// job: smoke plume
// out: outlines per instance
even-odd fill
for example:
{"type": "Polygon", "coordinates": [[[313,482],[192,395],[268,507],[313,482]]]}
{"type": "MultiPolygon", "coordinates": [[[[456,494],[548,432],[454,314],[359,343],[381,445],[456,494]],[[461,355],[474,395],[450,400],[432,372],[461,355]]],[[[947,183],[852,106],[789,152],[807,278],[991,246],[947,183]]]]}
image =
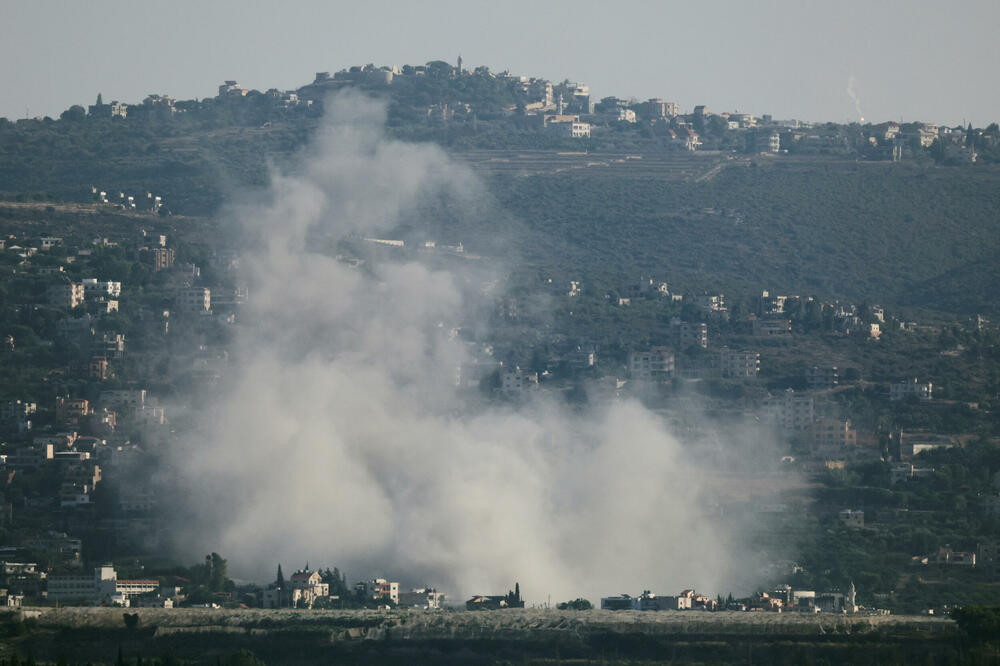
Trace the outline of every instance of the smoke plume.
{"type": "MultiPolygon", "coordinates": [[[[364,264],[345,254],[343,244],[392,234],[404,218],[411,227],[427,197],[447,197],[460,215],[483,215],[481,184],[437,147],[389,140],[384,133],[385,107],[365,97],[343,94],[328,101],[324,128],[293,174],[274,174],[269,190],[250,204],[233,208],[226,216],[244,242],[242,266],[249,273],[251,302],[235,337],[233,373],[205,407],[201,428],[176,450],[175,465],[182,482],[181,536],[193,555],[215,550],[229,558],[231,574],[264,582],[271,580],[277,563],[339,566],[354,581],[381,574],[406,586],[434,585],[454,598],[475,593],[503,593],[518,580],[529,602],[607,595],[651,589],[667,594],[688,587],[722,591],[747,582],[728,535],[704,506],[705,475],[654,414],[633,401],[614,402],[581,415],[542,395],[515,405],[490,402],[454,385],[455,369],[469,358],[468,346],[454,329],[480,318],[486,275],[453,264],[424,262],[417,252],[387,250],[364,264]]],[[[489,233],[493,220],[481,219],[482,233],[489,233]]]]}
{"type": "Polygon", "coordinates": [[[858,118],[858,122],[863,123],[864,119],[861,107],[861,103],[855,89],[855,78],[853,74],[849,78],[846,91],[848,95],[854,103],[856,114],[858,118]]]}

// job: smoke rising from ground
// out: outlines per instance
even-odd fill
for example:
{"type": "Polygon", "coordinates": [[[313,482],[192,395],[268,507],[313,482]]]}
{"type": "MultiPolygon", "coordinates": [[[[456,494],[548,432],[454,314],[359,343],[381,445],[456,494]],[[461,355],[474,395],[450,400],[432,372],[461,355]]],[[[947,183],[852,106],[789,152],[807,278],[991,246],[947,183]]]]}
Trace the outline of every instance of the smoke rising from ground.
{"type": "Polygon", "coordinates": [[[231,212],[248,244],[241,265],[249,272],[251,301],[235,343],[236,371],[206,410],[204,431],[178,450],[176,466],[185,486],[184,535],[193,555],[215,550],[227,556],[232,574],[266,583],[277,566],[339,566],[354,581],[380,574],[409,586],[432,585],[452,595],[502,593],[519,581],[529,603],[613,594],[651,589],[667,594],[692,585],[713,593],[747,581],[726,535],[699,500],[703,478],[684,446],[665,430],[657,417],[633,401],[618,402],[582,415],[543,397],[520,406],[487,405],[454,388],[454,370],[466,357],[466,346],[450,331],[478,308],[476,277],[463,270],[430,267],[413,256],[357,266],[334,255],[341,238],[386,235],[427,196],[443,192],[476,215],[480,184],[436,147],[395,142],[383,135],[384,111],[378,103],[358,96],[340,96],[327,103],[327,120],[315,146],[294,175],[276,175],[265,198],[231,212]]]}
{"type": "Polygon", "coordinates": [[[862,112],[860,99],[856,92],[855,85],[856,81],[854,76],[852,74],[848,80],[846,91],[848,95],[854,103],[856,114],[859,122],[864,123],[864,117],[862,112]]]}

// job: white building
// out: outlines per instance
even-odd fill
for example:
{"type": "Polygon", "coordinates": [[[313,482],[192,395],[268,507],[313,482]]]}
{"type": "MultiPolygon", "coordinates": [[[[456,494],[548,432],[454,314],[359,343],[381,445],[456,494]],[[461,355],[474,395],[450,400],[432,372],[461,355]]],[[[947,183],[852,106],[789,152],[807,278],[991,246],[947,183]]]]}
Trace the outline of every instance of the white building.
{"type": "Polygon", "coordinates": [[[91,576],[63,576],[59,575],[49,576],[47,580],[47,599],[63,602],[71,601],[75,602],[96,603],[113,600],[117,595],[119,604],[131,597],[156,591],[160,583],[154,579],[119,580],[113,565],[96,566],[91,576]]]}
{"type": "Polygon", "coordinates": [[[95,278],[86,278],[81,281],[84,288],[85,296],[92,297],[98,297],[103,296],[113,298],[117,298],[120,296],[122,287],[121,282],[113,281],[99,281],[95,278]]]}

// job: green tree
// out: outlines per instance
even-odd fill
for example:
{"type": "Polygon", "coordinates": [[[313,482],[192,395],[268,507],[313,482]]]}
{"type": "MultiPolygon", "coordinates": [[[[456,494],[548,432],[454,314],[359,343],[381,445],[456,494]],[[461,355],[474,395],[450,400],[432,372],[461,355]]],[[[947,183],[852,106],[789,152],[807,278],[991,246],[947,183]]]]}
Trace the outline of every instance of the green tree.
{"type": "Polygon", "coordinates": [[[84,120],[86,116],[86,110],[81,105],[73,105],[60,114],[60,119],[64,121],[77,122],[84,120]]]}

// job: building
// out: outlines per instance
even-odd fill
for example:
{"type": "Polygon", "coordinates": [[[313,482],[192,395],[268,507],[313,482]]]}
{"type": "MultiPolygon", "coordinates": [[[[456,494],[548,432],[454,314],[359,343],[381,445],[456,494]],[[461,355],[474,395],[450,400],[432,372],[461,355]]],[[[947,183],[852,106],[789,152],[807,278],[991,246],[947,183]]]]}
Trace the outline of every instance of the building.
{"type": "Polygon", "coordinates": [[[524,602],[520,594],[519,584],[516,583],[514,591],[510,591],[505,595],[476,595],[466,601],[466,610],[494,610],[514,608],[524,608],[524,602]]]}
{"type": "Polygon", "coordinates": [[[675,360],[673,350],[668,347],[659,346],[652,348],[648,351],[634,351],[629,354],[628,361],[631,378],[638,381],[665,382],[673,378],[675,370],[675,360]]]}
{"type": "Polygon", "coordinates": [[[202,287],[193,287],[179,290],[177,295],[176,304],[179,310],[196,313],[206,313],[211,311],[211,293],[210,289],[202,287]]]}
{"type": "Polygon", "coordinates": [[[95,278],[83,278],[82,283],[86,297],[105,297],[116,298],[120,297],[122,287],[121,282],[111,281],[100,281],[95,278]]]}
{"type": "Polygon", "coordinates": [[[819,390],[832,388],[838,385],[839,381],[839,371],[837,366],[813,366],[805,370],[805,379],[810,389],[815,390],[819,390]]]}
{"type": "Polygon", "coordinates": [[[827,448],[834,449],[842,449],[857,446],[857,431],[852,429],[850,420],[826,419],[816,420],[812,427],[813,443],[814,448],[821,449],[827,448]]]}
{"type": "Polygon", "coordinates": [[[719,370],[722,378],[753,378],[758,376],[760,365],[760,356],[759,352],[733,350],[723,346],[719,351],[719,370]]]}
{"type": "Polygon", "coordinates": [[[928,401],[932,399],[933,384],[930,382],[920,383],[916,377],[911,380],[905,380],[895,384],[890,385],[890,401],[898,401],[906,399],[911,396],[915,396],[920,400],[928,401]]]}
{"type": "Polygon", "coordinates": [[[675,317],[671,322],[671,330],[675,345],[680,348],[687,348],[691,346],[698,346],[706,349],[708,345],[707,324],[703,322],[685,322],[675,317]]]}
{"type": "Polygon", "coordinates": [[[639,610],[689,610],[692,608],[693,590],[686,591],[676,596],[658,596],[647,590],[636,599],[635,608],[639,610]]]}
{"type": "Polygon", "coordinates": [[[56,421],[61,424],[73,424],[78,425],[85,417],[91,413],[88,400],[86,399],[71,399],[60,396],[56,397],[56,421]]]}
{"type": "Polygon", "coordinates": [[[838,515],[840,521],[847,527],[858,528],[864,527],[864,510],[843,509],[838,515]]]}
{"type": "Polygon", "coordinates": [[[976,567],[977,557],[975,552],[954,551],[949,545],[939,548],[935,560],[937,564],[945,564],[959,566],[976,567]]]}
{"type": "Polygon", "coordinates": [[[526,372],[518,366],[506,366],[501,371],[501,391],[506,394],[511,395],[521,394],[534,389],[538,387],[538,372],[526,372]]]}
{"type": "Polygon", "coordinates": [[[322,577],[317,571],[304,569],[295,572],[289,579],[288,585],[292,607],[302,607],[311,608],[315,601],[320,598],[329,597],[329,584],[322,581],[322,577]]]}
{"type": "Polygon", "coordinates": [[[174,265],[175,255],[174,249],[162,247],[155,247],[150,252],[151,263],[154,271],[158,271],[168,269],[174,265]]]}
{"type": "Polygon", "coordinates": [[[568,121],[558,120],[553,120],[546,123],[546,127],[551,131],[562,137],[577,139],[591,138],[591,124],[576,119],[568,121]]]}
{"type": "Polygon", "coordinates": [[[95,568],[91,575],[72,576],[58,575],[49,576],[47,580],[48,584],[47,599],[61,602],[74,602],[96,604],[113,600],[117,595],[119,603],[126,606],[129,598],[154,592],[159,588],[159,582],[154,579],[119,580],[113,566],[109,564],[95,568]]]}
{"type": "Polygon", "coordinates": [[[920,468],[916,467],[911,463],[895,463],[890,469],[890,484],[895,485],[902,482],[906,482],[915,478],[925,478],[934,475],[934,468],[920,468]]]}
{"type": "Polygon", "coordinates": [[[387,598],[397,605],[399,602],[399,583],[390,581],[383,578],[378,578],[360,583],[355,588],[369,599],[376,600],[387,598]]]}
{"type": "Polygon", "coordinates": [[[405,592],[400,592],[398,596],[398,606],[401,608],[427,610],[440,610],[445,600],[445,595],[432,588],[420,588],[405,592]]]}
{"type": "Polygon", "coordinates": [[[50,286],[46,289],[46,295],[48,303],[55,307],[67,308],[73,309],[84,303],[85,294],[84,285],[67,280],[50,286]]]}
{"type": "Polygon", "coordinates": [[[787,319],[766,319],[754,318],[752,321],[752,332],[755,337],[785,337],[791,335],[791,322],[787,319]]]}
{"type": "Polygon", "coordinates": [[[764,403],[764,418],[770,421],[786,432],[798,432],[810,430],[814,424],[814,401],[812,395],[798,394],[792,389],[788,387],[781,395],[769,397],[764,403]]]}

